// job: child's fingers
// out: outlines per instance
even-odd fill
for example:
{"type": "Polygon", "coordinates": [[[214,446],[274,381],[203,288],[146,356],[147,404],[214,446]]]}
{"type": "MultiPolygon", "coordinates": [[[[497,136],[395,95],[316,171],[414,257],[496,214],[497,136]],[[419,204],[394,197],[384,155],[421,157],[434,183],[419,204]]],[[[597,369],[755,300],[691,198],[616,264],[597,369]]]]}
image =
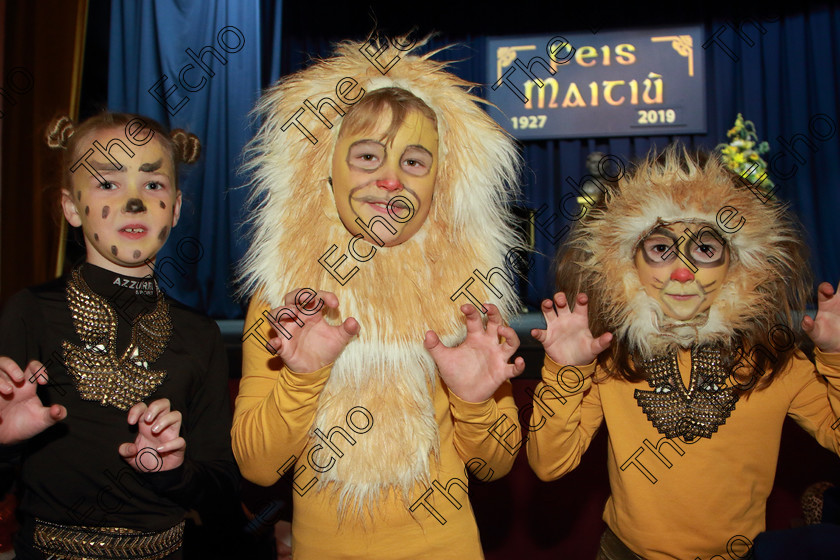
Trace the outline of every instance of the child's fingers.
{"type": "Polygon", "coordinates": [[[123,459],[129,460],[136,456],[137,452],[137,446],[133,443],[129,443],[127,442],[120,445],[118,449],[118,452],[123,459]]]}
{"type": "Polygon", "coordinates": [[[508,378],[512,378],[517,376],[524,372],[525,366],[524,359],[520,356],[515,359],[513,363],[509,373],[508,378]]]}
{"type": "Polygon", "coordinates": [[[291,338],[306,324],[304,320],[306,316],[297,314],[291,307],[278,307],[267,314],[271,326],[276,332],[278,336],[287,336],[291,338]]]}
{"type": "Polygon", "coordinates": [[[576,300],[576,304],[574,312],[579,315],[588,316],[588,296],[584,293],[578,293],[576,300]]]}
{"type": "MultiPolygon", "coordinates": [[[[817,291],[818,293],[818,304],[828,300],[835,294],[833,286],[827,282],[822,282],[818,287],[817,291]]],[[[837,287],[840,288],[840,286],[837,287]]]]}
{"type": "Polygon", "coordinates": [[[137,423],[147,409],[147,405],[143,402],[139,402],[132,406],[128,413],[127,417],[129,425],[133,425],[137,423]]]}
{"type": "Polygon", "coordinates": [[[62,420],[67,417],[67,412],[66,408],[62,405],[53,404],[49,407],[48,414],[53,423],[58,422],[62,420]]]}
{"type": "Polygon", "coordinates": [[[22,378],[17,382],[21,382],[25,379],[43,385],[47,383],[49,378],[45,367],[39,360],[32,360],[27,365],[26,369],[22,373],[22,378]]]}
{"type": "Polygon", "coordinates": [[[489,303],[484,303],[487,310],[486,314],[488,321],[487,326],[489,331],[491,325],[497,328],[502,325],[502,321],[501,314],[497,306],[489,303]]]}
{"type": "Polygon", "coordinates": [[[158,435],[171,426],[176,426],[180,429],[180,424],[182,420],[182,414],[178,411],[171,411],[158,417],[151,430],[154,435],[158,435]]]}
{"type": "Polygon", "coordinates": [[[593,341],[591,346],[591,350],[596,356],[606,349],[609,345],[613,337],[611,333],[608,332],[603,334],[593,341]]]}
{"type": "Polygon", "coordinates": [[[547,335],[547,330],[541,329],[532,329],[530,332],[531,336],[539,342],[544,343],[546,339],[547,335]]]}
{"type": "Polygon", "coordinates": [[[283,344],[281,337],[275,337],[268,340],[265,345],[266,350],[273,355],[280,355],[282,350],[283,344]]]}
{"type": "Polygon", "coordinates": [[[445,348],[437,334],[434,331],[430,330],[425,333],[424,346],[428,352],[432,355],[433,359],[436,359],[445,348]]]}
{"type": "Polygon", "coordinates": [[[186,443],[183,437],[178,437],[174,439],[164,443],[154,449],[159,453],[164,453],[178,451],[186,449],[186,443]]]}
{"type": "Polygon", "coordinates": [[[465,316],[467,333],[470,334],[479,333],[484,330],[481,320],[481,316],[476,307],[471,304],[463,304],[460,309],[465,316]]]}
{"type": "Polygon", "coordinates": [[[15,361],[8,357],[2,356],[0,359],[0,371],[12,381],[19,383],[22,382],[25,377],[23,372],[15,361]]]}
{"type": "Polygon", "coordinates": [[[512,327],[506,326],[500,326],[497,333],[505,338],[504,342],[502,344],[503,351],[507,360],[510,358],[520,345],[520,340],[516,332],[512,327]]]}
{"type": "Polygon", "coordinates": [[[157,417],[170,411],[170,401],[165,398],[161,399],[157,399],[148,405],[148,409],[144,417],[144,421],[147,423],[152,423],[157,417]]]}
{"type": "Polygon", "coordinates": [[[356,319],[352,317],[348,317],[342,324],[342,327],[345,334],[350,338],[357,335],[360,330],[360,325],[356,319]]]}

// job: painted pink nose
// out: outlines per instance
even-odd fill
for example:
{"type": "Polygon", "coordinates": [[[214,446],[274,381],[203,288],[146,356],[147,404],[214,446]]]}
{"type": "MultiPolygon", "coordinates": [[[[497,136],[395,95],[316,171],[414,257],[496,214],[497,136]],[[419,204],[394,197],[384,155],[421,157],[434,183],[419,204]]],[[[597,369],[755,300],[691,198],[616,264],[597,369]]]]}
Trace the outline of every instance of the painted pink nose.
{"type": "Polygon", "coordinates": [[[670,279],[678,282],[682,283],[690,281],[694,279],[694,275],[691,271],[686,268],[678,268],[671,273],[670,279]]]}
{"type": "Polygon", "coordinates": [[[384,189],[390,191],[399,190],[404,188],[398,179],[383,179],[376,181],[376,186],[384,189]]]}

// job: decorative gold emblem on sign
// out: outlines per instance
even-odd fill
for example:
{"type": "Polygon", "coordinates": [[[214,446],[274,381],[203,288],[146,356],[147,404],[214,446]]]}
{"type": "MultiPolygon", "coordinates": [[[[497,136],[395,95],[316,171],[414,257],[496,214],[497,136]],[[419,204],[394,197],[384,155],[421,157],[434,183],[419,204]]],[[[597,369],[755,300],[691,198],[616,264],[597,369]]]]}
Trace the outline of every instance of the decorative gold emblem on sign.
{"type": "Polygon", "coordinates": [[[163,352],[168,344],[172,328],[168,306],[162,293],[158,290],[157,302],[153,311],[141,315],[133,322],[130,344],[121,357],[116,356],[117,322],[116,312],[106,299],[94,293],[81,276],[80,268],[75,268],[67,285],[67,297],[75,329],[84,346],[79,347],[65,340],[62,344],[66,366],[69,374],[73,377],[78,391],[84,400],[97,401],[104,406],[113,406],[121,410],[127,410],[150,395],[162,382],[166,376],[166,371],[148,370],[148,364],[155,361],[163,352]]]}
{"type": "Polygon", "coordinates": [[[517,57],[517,51],[530,50],[536,50],[536,45],[519,45],[521,46],[499,47],[497,50],[497,80],[502,78],[502,69],[510,65],[517,57]]]}
{"type": "Polygon", "coordinates": [[[672,48],[680,55],[688,58],[688,72],[689,76],[693,77],[693,38],[689,35],[677,35],[673,36],[650,37],[652,42],[660,42],[671,41],[672,48]]]}

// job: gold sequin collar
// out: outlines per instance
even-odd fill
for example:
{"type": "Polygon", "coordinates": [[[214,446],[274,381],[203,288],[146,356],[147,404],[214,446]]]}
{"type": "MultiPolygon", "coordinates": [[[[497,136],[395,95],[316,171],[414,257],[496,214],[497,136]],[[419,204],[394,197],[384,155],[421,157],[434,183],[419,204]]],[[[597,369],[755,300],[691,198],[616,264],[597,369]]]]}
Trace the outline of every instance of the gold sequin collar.
{"type": "Polygon", "coordinates": [[[689,388],[685,387],[679,370],[676,350],[663,356],[646,360],[641,364],[654,391],[635,390],[634,397],[657,431],[669,438],[678,437],[689,443],[699,437],[710,438],[726,420],[734,409],[739,397],[727,383],[728,372],[724,366],[720,348],[705,346],[691,349],[691,374],[689,388]]]}
{"type": "Polygon", "coordinates": [[[75,329],[83,345],[79,347],[66,340],[62,342],[64,357],[68,372],[74,379],[77,389],[84,400],[98,401],[102,406],[113,406],[121,410],[127,410],[150,395],[162,382],[166,376],[166,371],[149,370],[149,363],[153,363],[163,352],[168,345],[172,328],[168,305],[161,290],[157,290],[156,307],[150,312],[142,314],[133,321],[130,344],[122,355],[118,357],[116,352],[117,330],[117,313],[107,299],[97,294],[88,286],[81,273],[81,266],[73,270],[67,286],[67,298],[75,329]]]}

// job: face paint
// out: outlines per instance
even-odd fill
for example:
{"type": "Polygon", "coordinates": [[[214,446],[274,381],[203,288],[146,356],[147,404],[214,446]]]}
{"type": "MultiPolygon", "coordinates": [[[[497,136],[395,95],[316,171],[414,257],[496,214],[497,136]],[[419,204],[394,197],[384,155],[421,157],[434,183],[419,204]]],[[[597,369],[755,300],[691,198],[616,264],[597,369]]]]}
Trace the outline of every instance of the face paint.
{"type": "Polygon", "coordinates": [[[138,213],[145,212],[146,208],[142,200],[136,198],[132,198],[126,203],[125,212],[130,213],[138,213]]]}
{"type": "Polygon", "coordinates": [[[709,309],[717,296],[726,278],[729,265],[728,249],[719,234],[713,233],[708,226],[680,222],[657,228],[641,241],[636,252],[635,263],[640,280],[647,294],[659,302],[664,313],[671,318],[686,321],[709,309]],[[696,239],[689,239],[684,232],[687,227],[696,239]],[[692,270],[687,263],[691,263],[696,270],[692,270]]]}
{"type": "MultiPolygon", "coordinates": [[[[148,272],[147,262],[153,262],[157,253],[163,245],[180,214],[181,196],[175,187],[175,175],[173,162],[158,140],[153,140],[143,145],[134,147],[134,156],[121,158],[122,169],[117,169],[106,161],[98,161],[95,155],[89,161],[102,177],[102,182],[85,169],[81,169],[72,175],[72,188],[65,192],[62,200],[65,216],[72,226],[82,226],[87,252],[87,262],[129,276],[145,276],[148,272]],[[86,205],[78,204],[79,196],[69,193],[82,193],[86,205]]],[[[94,140],[106,145],[113,139],[125,134],[121,128],[98,130],[86,136],[80,145],[90,145],[94,140]]]]}
{"type": "Polygon", "coordinates": [[[391,114],[389,110],[383,112],[372,130],[339,137],[332,159],[332,175],[333,193],[339,216],[346,229],[353,235],[361,234],[368,243],[387,246],[397,245],[410,239],[423,225],[431,208],[436,178],[438,153],[438,136],[434,123],[417,111],[409,112],[390,145],[385,143],[384,136],[390,124],[391,114]],[[373,238],[357,223],[357,219],[368,225],[381,242],[373,238]]]}
{"type": "Polygon", "coordinates": [[[77,191],[77,200],[80,201],[81,201],[81,195],[82,195],[81,191],[77,191]]]}

